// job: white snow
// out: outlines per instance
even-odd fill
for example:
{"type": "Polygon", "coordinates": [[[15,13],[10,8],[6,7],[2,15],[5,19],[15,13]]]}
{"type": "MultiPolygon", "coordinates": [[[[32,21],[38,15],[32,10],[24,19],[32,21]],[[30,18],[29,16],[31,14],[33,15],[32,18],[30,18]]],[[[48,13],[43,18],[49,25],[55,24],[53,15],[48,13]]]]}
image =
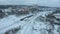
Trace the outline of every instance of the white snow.
{"type": "MultiPolygon", "coordinates": [[[[38,22],[38,21],[36,21],[36,18],[40,16],[42,16],[45,17],[46,14],[51,13],[52,11],[51,12],[47,12],[48,11],[40,12],[35,15],[29,18],[24,19],[24,21],[20,21],[21,18],[23,18],[29,15],[25,15],[25,16],[19,16],[19,17],[16,17],[15,15],[9,15],[8,17],[5,17],[6,18],[0,19],[0,33],[3,33],[6,32],[8,30],[13,28],[15,28],[17,27],[20,26],[20,24],[22,29],[18,31],[16,34],[42,34],[42,32],[45,32],[47,34],[48,34],[47,31],[45,30],[47,25],[48,25],[44,24],[44,22],[38,22]],[[34,27],[34,29],[37,29],[37,30],[33,30],[33,27],[34,27]],[[41,30],[43,30],[41,31],[41,30]]],[[[55,27],[56,28],[57,26],[55,27]]],[[[56,32],[56,31],[55,31],[56,32]]],[[[56,34],[56,33],[55,33],[56,34]]]]}

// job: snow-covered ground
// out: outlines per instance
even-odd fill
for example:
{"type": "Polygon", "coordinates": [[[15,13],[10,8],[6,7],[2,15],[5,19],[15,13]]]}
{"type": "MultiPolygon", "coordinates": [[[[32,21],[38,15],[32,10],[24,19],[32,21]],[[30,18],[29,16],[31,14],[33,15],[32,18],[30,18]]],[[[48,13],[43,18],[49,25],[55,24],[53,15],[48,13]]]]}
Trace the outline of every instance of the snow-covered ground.
{"type": "MultiPolygon", "coordinates": [[[[0,19],[0,34],[4,34],[5,32],[10,30],[11,29],[17,28],[17,27],[21,26],[21,29],[16,33],[14,34],[49,34],[46,29],[50,29],[46,27],[49,25],[45,24],[47,22],[40,22],[36,20],[37,18],[37,17],[41,16],[46,17],[44,16],[50,13],[52,13],[52,11],[42,11],[44,12],[40,12],[36,14],[29,18],[26,18],[22,21],[20,21],[20,19],[25,17],[30,15],[26,15],[17,17],[14,15],[9,15],[9,16],[2,19],[0,19]]],[[[56,28],[60,26],[55,25],[55,29],[54,32],[56,33],[53,34],[59,34],[57,33],[59,32],[55,31],[56,30],[58,29],[56,28]]],[[[48,21],[48,23],[49,23],[49,22],[48,21]]],[[[12,33],[11,32],[11,34],[12,34],[12,33]]]]}

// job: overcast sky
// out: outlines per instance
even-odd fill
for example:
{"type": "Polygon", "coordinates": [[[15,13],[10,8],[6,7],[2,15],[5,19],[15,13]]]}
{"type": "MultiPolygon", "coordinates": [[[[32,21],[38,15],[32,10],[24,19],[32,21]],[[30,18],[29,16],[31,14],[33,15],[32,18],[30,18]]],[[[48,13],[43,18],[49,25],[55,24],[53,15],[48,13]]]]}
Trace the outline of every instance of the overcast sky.
{"type": "Polygon", "coordinates": [[[0,0],[0,5],[9,5],[7,4],[14,5],[29,5],[36,4],[46,6],[51,6],[56,7],[60,7],[60,0],[0,0]]]}

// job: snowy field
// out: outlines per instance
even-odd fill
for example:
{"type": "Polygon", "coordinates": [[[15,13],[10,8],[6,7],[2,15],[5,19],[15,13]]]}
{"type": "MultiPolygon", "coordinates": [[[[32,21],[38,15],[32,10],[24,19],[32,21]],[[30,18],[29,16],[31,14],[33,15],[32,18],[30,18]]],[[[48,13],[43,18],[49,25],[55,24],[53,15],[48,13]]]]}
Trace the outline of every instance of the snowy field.
{"type": "MultiPolygon", "coordinates": [[[[52,13],[53,11],[43,11],[43,12],[40,12],[36,14],[31,14],[32,15],[34,15],[28,18],[26,18],[21,21],[20,19],[24,18],[24,17],[30,16],[30,15],[19,16],[18,17],[14,15],[9,15],[8,17],[4,17],[4,18],[0,19],[0,34],[59,34],[59,32],[57,32],[57,29],[59,26],[58,25],[54,25],[54,28],[52,28],[52,26],[49,24],[49,22],[43,22],[37,19],[39,19],[38,17],[39,17],[41,16],[45,18],[47,14],[48,15],[49,13],[52,13]],[[52,32],[49,29],[52,29],[52,32]],[[16,29],[16,30],[13,30],[16,29]],[[48,23],[46,24],[46,23],[48,23]],[[53,33],[52,33],[53,32],[53,33]]],[[[44,20],[44,19],[43,19],[44,20]]]]}

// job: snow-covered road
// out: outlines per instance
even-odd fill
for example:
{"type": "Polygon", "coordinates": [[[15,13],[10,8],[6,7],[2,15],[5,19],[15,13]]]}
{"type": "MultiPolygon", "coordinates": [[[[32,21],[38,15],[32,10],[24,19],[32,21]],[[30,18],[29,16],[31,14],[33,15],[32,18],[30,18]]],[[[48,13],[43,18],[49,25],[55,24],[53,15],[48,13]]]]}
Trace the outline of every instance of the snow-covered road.
{"type": "MultiPolygon", "coordinates": [[[[22,31],[17,33],[17,34],[21,33],[19,34],[42,34],[38,31],[39,32],[34,32],[33,29],[35,21],[36,23],[35,19],[41,15],[42,16],[44,16],[48,13],[50,12],[42,12],[38,13],[32,17],[28,19],[31,21],[27,21],[29,22],[24,26],[22,31]]],[[[45,26],[43,25],[42,27],[38,26],[37,27],[43,28],[45,26]]],[[[38,25],[37,23],[35,26],[35,28],[37,24],[38,25]]],[[[39,23],[39,22],[38,21],[38,23],[39,23]]]]}

